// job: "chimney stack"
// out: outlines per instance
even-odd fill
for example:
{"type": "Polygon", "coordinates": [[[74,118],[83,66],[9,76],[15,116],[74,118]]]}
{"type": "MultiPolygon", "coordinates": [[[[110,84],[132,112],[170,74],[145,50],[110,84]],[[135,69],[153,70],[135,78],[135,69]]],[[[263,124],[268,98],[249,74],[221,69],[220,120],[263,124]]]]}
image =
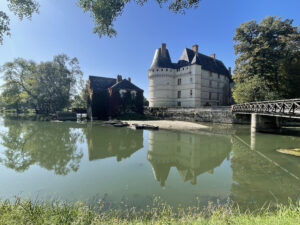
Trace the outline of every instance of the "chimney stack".
{"type": "Polygon", "coordinates": [[[131,78],[129,77],[128,76],[128,81],[131,82],[131,78]]]}
{"type": "Polygon", "coordinates": [[[161,55],[164,57],[166,57],[166,43],[162,43],[161,48],[161,55]]]}
{"type": "Polygon", "coordinates": [[[198,45],[196,44],[192,46],[192,50],[196,53],[198,53],[198,45]]]}
{"type": "Polygon", "coordinates": [[[216,54],[214,53],[210,55],[212,57],[210,58],[216,59],[216,54]]]}
{"type": "Polygon", "coordinates": [[[121,75],[117,75],[117,83],[122,81],[122,76],[121,75]]]}

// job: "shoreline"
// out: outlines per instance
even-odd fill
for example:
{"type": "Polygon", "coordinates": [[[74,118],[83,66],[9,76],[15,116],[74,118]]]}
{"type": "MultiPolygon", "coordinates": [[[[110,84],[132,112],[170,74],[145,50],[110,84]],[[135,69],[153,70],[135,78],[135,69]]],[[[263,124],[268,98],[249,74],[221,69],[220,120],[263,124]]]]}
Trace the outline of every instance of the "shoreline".
{"type": "Polygon", "coordinates": [[[169,120],[122,120],[122,122],[127,123],[132,127],[134,123],[135,124],[141,125],[143,124],[155,126],[157,126],[160,128],[158,129],[175,130],[195,130],[206,129],[210,128],[208,126],[192,122],[185,121],[169,120]]]}

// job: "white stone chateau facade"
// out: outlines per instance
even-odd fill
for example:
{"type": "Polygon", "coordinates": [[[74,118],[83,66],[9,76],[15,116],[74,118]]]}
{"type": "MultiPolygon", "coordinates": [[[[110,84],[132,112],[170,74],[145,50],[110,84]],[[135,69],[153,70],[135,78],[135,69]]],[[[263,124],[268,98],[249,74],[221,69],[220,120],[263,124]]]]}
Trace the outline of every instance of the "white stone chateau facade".
{"type": "Polygon", "coordinates": [[[149,107],[199,107],[207,105],[215,106],[216,105],[228,105],[230,101],[230,84],[232,81],[229,67],[229,71],[220,60],[216,59],[216,55],[207,56],[198,52],[198,45],[194,45],[192,49],[185,48],[178,62],[176,63],[172,63],[166,44],[162,44],[161,48],[156,50],[152,64],[148,71],[149,87],[149,107]]]}

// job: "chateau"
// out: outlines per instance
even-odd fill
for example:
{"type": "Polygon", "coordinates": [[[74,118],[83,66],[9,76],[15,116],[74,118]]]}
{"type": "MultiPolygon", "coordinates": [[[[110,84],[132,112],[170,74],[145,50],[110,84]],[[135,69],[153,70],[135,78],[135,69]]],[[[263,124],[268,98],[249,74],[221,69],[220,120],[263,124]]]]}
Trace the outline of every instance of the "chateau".
{"type": "Polygon", "coordinates": [[[221,61],[217,59],[215,54],[208,56],[202,54],[198,52],[198,45],[194,45],[191,49],[185,48],[178,62],[176,63],[172,63],[168,49],[166,48],[166,44],[163,43],[160,48],[156,50],[152,64],[148,71],[149,87],[149,107],[199,107],[204,106],[227,105],[229,104],[231,99],[230,88],[232,82],[231,75],[231,68],[227,69],[221,61]]]}

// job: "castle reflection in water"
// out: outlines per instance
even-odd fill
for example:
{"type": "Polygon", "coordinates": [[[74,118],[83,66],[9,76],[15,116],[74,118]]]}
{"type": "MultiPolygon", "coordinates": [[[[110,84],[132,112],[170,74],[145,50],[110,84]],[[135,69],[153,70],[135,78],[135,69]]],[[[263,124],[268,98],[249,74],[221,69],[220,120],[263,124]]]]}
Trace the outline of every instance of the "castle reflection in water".
{"type": "Polygon", "coordinates": [[[149,133],[149,142],[148,159],[152,165],[153,171],[155,178],[160,184],[161,186],[165,186],[166,181],[170,171],[171,167],[175,167],[184,181],[190,181],[191,184],[196,184],[196,178],[201,174],[207,172],[213,173],[214,169],[220,165],[223,162],[225,158],[229,158],[230,148],[230,141],[228,138],[220,136],[216,142],[216,136],[208,135],[203,135],[199,136],[198,134],[184,133],[165,131],[161,131],[157,132],[153,131],[149,133]]]}
{"type": "MultiPolygon", "coordinates": [[[[161,186],[165,186],[171,167],[175,167],[184,181],[190,181],[191,184],[196,184],[196,177],[205,172],[213,173],[214,169],[220,165],[224,160],[229,158],[231,144],[229,138],[225,136],[216,137],[216,135],[204,135],[166,131],[161,130],[159,131],[149,131],[148,143],[149,147],[147,157],[152,166],[154,176],[161,186]]],[[[105,133],[100,136],[94,131],[87,129],[87,137],[89,157],[89,161],[111,157],[116,157],[117,162],[129,157],[137,151],[143,148],[143,130],[121,129],[107,127],[105,133]]]]}

